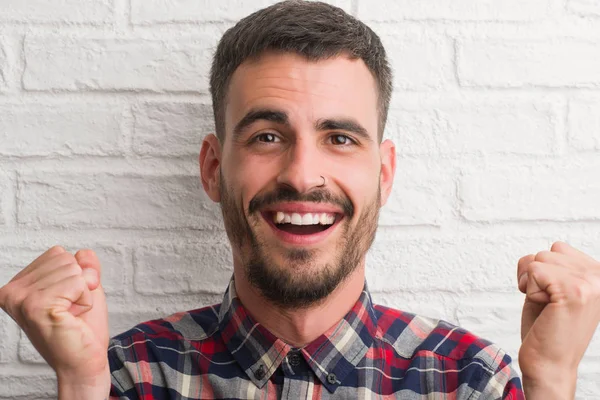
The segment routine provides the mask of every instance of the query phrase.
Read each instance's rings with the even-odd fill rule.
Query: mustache
[[[302,202],[325,203],[337,205],[341,208],[346,216],[351,217],[354,215],[354,207],[352,203],[348,198],[337,196],[326,190],[321,189],[302,194],[290,187],[282,186],[273,191],[256,196],[250,201],[248,210],[249,214],[254,213],[265,207],[282,202]]]

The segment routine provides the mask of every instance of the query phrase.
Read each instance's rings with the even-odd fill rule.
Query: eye
[[[263,133],[255,136],[252,140],[253,142],[270,143],[275,143],[280,141],[280,138],[276,135],[272,133]]]
[[[337,134],[330,136],[330,139],[332,143],[332,144],[342,146],[348,145],[355,144],[355,141],[348,136],[346,135],[340,134]]]

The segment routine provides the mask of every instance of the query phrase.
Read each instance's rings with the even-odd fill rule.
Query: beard
[[[237,247],[241,257],[243,273],[248,282],[259,291],[266,300],[283,309],[293,309],[306,308],[319,303],[329,295],[359,267],[375,238],[380,206],[380,193],[379,186],[374,199],[357,218],[355,226],[351,230],[351,221],[355,216],[354,206],[348,198],[335,196],[324,188],[302,194],[287,186],[282,186],[269,193],[259,194],[250,201],[247,219],[240,199],[239,205],[232,195],[233,191],[227,186],[221,175],[220,190],[222,212],[226,231],[232,245]],[[278,265],[271,253],[278,250],[268,244],[265,239],[256,231],[262,217],[260,210],[266,206],[285,201],[310,202],[340,205],[345,217],[335,229],[343,229],[335,248],[326,250],[306,249],[279,249],[279,255],[285,260],[283,265]],[[318,262],[318,253],[327,250],[335,252],[333,259],[328,262]]]

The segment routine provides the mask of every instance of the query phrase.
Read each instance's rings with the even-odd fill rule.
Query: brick
[[[237,21],[253,12],[273,4],[279,0],[256,0],[252,2],[245,2],[238,0],[223,1],[216,3],[209,0],[181,0],[177,2],[166,2],[162,0],[132,0],[131,6],[132,14],[132,20],[134,24],[169,23],[174,22],[206,22]],[[331,0],[326,2],[342,8],[349,12],[351,8],[351,0]]]
[[[538,40],[490,39],[486,40],[459,41],[458,46],[457,65],[459,81],[464,86],[499,87],[526,87],[530,86],[549,87],[600,87],[600,50],[600,43],[578,39]]]
[[[9,218],[9,203],[14,201],[13,195],[12,184],[7,175],[0,173],[0,226],[5,225]]]
[[[575,398],[583,400],[591,400],[597,398],[598,393],[600,393],[600,372],[596,371],[592,372],[588,372],[588,368],[585,364],[585,357],[578,371],[577,389]],[[597,367],[597,361],[595,365]]]
[[[214,133],[214,124],[212,106],[205,104],[158,102],[145,103],[135,107],[133,111],[134,119],[134,132],[133,147],[135,152],[142,155],[165,156],[198,155],[204,136],[209,133]]]
[[[172,40],[168,41],[133,39],[79,39],[62,36],[44,37],[30,37],[25,39],[24,52],[26,66],[23,77],[24,88],[28,90],[105,91],[144,91],[161,92],[166,91],[189,92],[208,92],[208,76],[214,40],[208,37],[191,40]]]
[[[523,21],[541,19],[548,15],[551,8],[549,0],[533,0],[525,3],[518,0],[506,0],[499,2],[475,2],[467,0],[462,0],[447,2],[415,0],[379,0],[376,8],[369,1],[361,0],[358,4],[358,18],[365,21],[387,21],[418,20],[448,20],[471,21]]]
[[[221,302],[225,288],[223,285],[219,293],[177,293],[166,295],[141,295],[134,292],[125,296],[110,296],[107,300],[109,311],[109,318],[113,318],[112,315],[117,315],[121,313],[133,313],[141,315],[137,317],[133,317],[128,321],[123,316],[122,323],[110,321],[111,329],[115,329],[120,327],[128,329],[132,326],[133,322],[139,322],[159,317],[162,317],[186,310],[191,310],[210,305],[216,304]]]
[[[223,244],[197,244],[199,245],[141,247],[135,250],[134,257],[135,266],[134,285],[136,292],[144,294],[178,294],[201,293],[223,293],[231,277],[233,270],[233,263],[229,245]]]
[[[423,225],[440,226],[452,211],[452,200],[455,190],[455,182],[444,167],[436,165],[432,162],[422,162],[400,161],[398,163],[392,191],[386,205],[381,209],[379,221],[380,226],[394,226]]]
[[[600,150],[600,115],[598,111],[600,108],[600,100],[573,100],[569,103],[568,124],[568,132],[569,144],[574,148],[578,150],[588,150],[595,151]]]
[[[415,292],[402,291],[398,292],[372,292],[373,302],[376,304],[400,310],[414,314],[430,318],[452,321],[455,317],[456,302],[452,297],[439,291],[435,292]],[[371,281],[369,278],[368,282],[370,291],[372,288]]]
[[[446,87],[454,81],[453,66],[452,60],[453,56],[453,47],[451,42],[448,38],[407,33],[395,33],[396,27],[381,26],[374,28],[380,37],[388,55],[390,63],[394,71],[394,85],[395,89],[421,90],[435,88],[439,89]]]
[[[127,331],[140,323],[164,317],[167,315],[158,311],[150,312],[137,310],[133,312],[113,312],[109,313],[110,336],[112,337]]]
[[[537,221],[542,220],[565,221],[600,220],[600,210],[597,205],[600,201],[600,180],[593,178],[598,176],[599,166],[587,165],[582,167],[571,165],[556,165],[551,167],[541,166],[526,167],[510,166],[495,167],[465,175],[460,184],[461,215],[469,221]]]
[[[0,105],[0,154],[19,156],[38,156],[79,154],[86,155],[114,155],[120,153],[119,147],[121,135],[122,108],[118,106],[101,104],[28,104]]]
[[[19,335],[19,328],[12,318],[7,314],[0,310],[0,364],[10,363],[16,361],[16,346]],[[0,283],[1,288],[2,283]]]
[[[23,252],[21,249],[17,249],[10,247],[2,247],[0,250],[0,287],[6,284],[21,270],[34,260],[37,256],[31,259],[23,260]]]
[[[596,0],[567,0],[567,9],[574,13],[585,16],[600,16],[600,3]]]
[[[478,99],[469,102],[453,101],[434,102],[423,105],[399,105],[391,109],[385,134],[394,141],[398,154],[422,155],[443,154],[503,153],[526,154],[552,154],[556,141],[556,129],[557,112],[551,104],[537,101],[521,101],[507,98],[499,100]]]
[[[383,238],[377,239],[367,256],[367,274],[370,287],[373,292],[384,292],[391,293],[407,291],[447,291],[455,293],[463,293],[473,290],[486,290],[513,291],[517,290],[516,274],[519,257],[548,248],[548,240],[536,238],[514,237],[508,236],[501,239],[492,238],[464,237],[453,239],[441,239],[387,240]]]
[[[3,43],[2,37],[0,37],[0,92],[4,91],[7,86],[7,82],[6,77],[8,73],[9,68],[9,64],[7,52]]]
[[[171,229],[176,228],[213,229],[222,228],[220,209],[204,194],[197,176],[163,176],[88,174],[77,175],[45,173],[23,175],[20,179],[18,197],[18,223],[32,227],[50,226],[61,227],[80,227],[142,228]]]
[[[126,280],[127,271],[131,269],[131,261],[128,260],[128,256],[123,250],[106,247],[98,247],[94,245],[90,246],[97,254],[102,266],[102,282],[106,295],[120,295],[124,293]]]
[[[40,375],[31,373],[27,375],[0,375],[0,386],[2,389],[2,395],[9,399],[18,396],[22,396],[30,399],[34,397],[38,398],[47,397],[51,397],[56,398],[57,394],[56,389],[56,379],[54,375]]]
[[[9,22],[71,22],[88,23],[109,22],[112,18],[114,1],[110,0],[89,0],[84,3],[77,0],[55,0],[51,1],[35,0],[5,0],[2,4],[2,13],[0,13],[0,21]]]

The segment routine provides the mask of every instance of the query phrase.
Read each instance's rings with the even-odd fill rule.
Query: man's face
[[[306,307],[324,298],[363,263],[365,254],[374,239],[379,211],[382,201],[381,182],[387,187],[383,194],[385,201],[391,185],[390,173],[386,170],[382,176],[382,157],[377,137],[378,119],[376,82],[362,60],[339,57],[314,63],[294,54],[269,53],[256,60],[246,62],[237,69],[230,82],[225,117],[226,135],[221,149],[219,193],[226,230],[231,241],[236,268],[241,268],[244,277],[269,300],[285,308]]]

